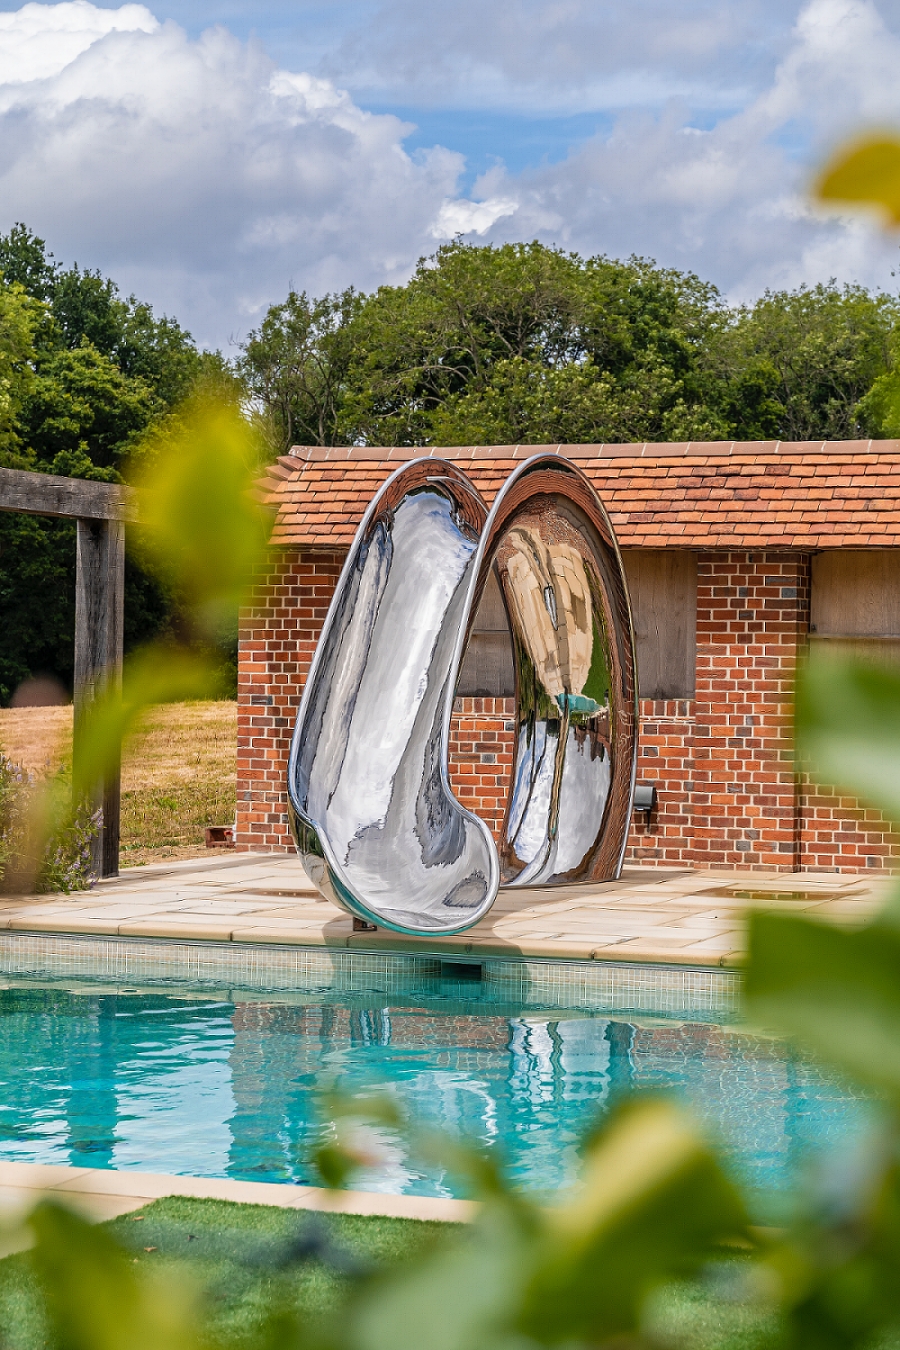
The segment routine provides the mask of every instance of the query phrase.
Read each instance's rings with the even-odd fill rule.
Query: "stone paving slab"
[[[407,1196],[355,1191],[332,1191],[317,1187],[159,1174],[135,1170],[119,1171],[0,1161],[0,1259],[31,1245],[30,1233],[18,1226],[43,1196],[59,1199],[91,1221],[100,1222],[135,1212],[153,1200],[173,1196],[212,1199],[304,1210],[451,1222],[469,1222],[478,1207],[474,1202],[448,1198]]]
[[[768,906],[845,925],[866,922],[881,905],[895,882],[863,874],[774,874],[629,868],[617,882],[549,888],[503,889],[489,914],[469,931],[454,938],[410,937],[383,931],[354,934],[350,917],[318,895],[295,856],[263,854],[230,855],[126,869],[119,878],[102,881],[92,892],[66,896],[6,897],[0,901],[0,929],[20,932],[90,934],[270,945],[325,946],[377,951],[444,952],[451,957],[480,956],[527,957],[724,966],[738,964],[744,955],[745,916],[751,908]]]

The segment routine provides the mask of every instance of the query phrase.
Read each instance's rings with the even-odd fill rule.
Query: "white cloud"
[[[0,13],[0,83],[13,83],[44,79],[57,74],[98,39],[113,31],[155,31],[159,25],[152,13],[141,4],[126,4],[117,10],[99,9],[87,0],[70,0],[52,7],[51,13],[45,5],[30,3],[12,13]]]
[[[419,256],[459,231],[479,240],[539,238],[587,253],[644,253],[719,282],[732,296],[751,298],[765,288],[830,277],[888,285],[897,247],[864,222],[819,217],[807,204],[808,175],[827,147],[863,123],[900,123],[900,40],[873,0],[809,0],[756,68],[757,91],[706,131],[692,124],[691,104],[682,98],[653,102],[664,83],[717,81],[716,56],[751,46],[771,0],[684,0],[677,22],[653,31],[649,19],[667,9],[662,0],[639,0],[633,32],[647,37],[640,57],[654,73],[643,105],[620,113],[610,135],[596,135],[559,162],[514,175],[498,164],[461,198],[462,155],[440,146],[410,154],[403,146],[411,125],[392,115],[367,112],[329,77],[280,69],[257,43],[242,43],[221,26],[194,38],[137,4],[110,10],[75,0],[0,14],[0,229],[20,218],[44,236],[59,257],[99,268],[189,325],[200,339],[220,343],[245,332],[292,283],[315,293],[352,283],[364,289],[406,279]],[[625,2],[511,0],[507,8],[461,0],[455,7],[427,7],[436,25],[431,48],[434,81],[470,70],[473,102],[485,95],[476,67],[495,88],[511,88],[544,44],[546,81],[570,69],[574,88],[630,79],[620,28],[600,54],[590,46],[602,31],[596,14],[623,18]],[[409,0],[385,0],[383,14],[409,16],[412,62],[422,26]],[[393,40],[390,24],[373,47],[373,71]]]
[[[734,297],[752,299],[767,286],[792,286],[834,277],[890,287],[898,243],[861,219],[825,217],[809,204],[812,171],[833,144],[867,124],[900,125],[900,38],[887,28],[872,0],[811,0],[800,13],[788,47],[766,88],[742,110],[702,133],[689,125],[689,109],[673,101],[661,113],[629,112],[619,117],[611,136],[590,139],[563,162],[511,178],[495,170],[476,186],[476,195],[515,193],[519,208],[490,233],[492,237],[525,238],[533,235],[584,251],[604,251],[615,257],[640,252],[717,281]],[[802,156],[792,147],[801,139]]]
[[[174,23],[159,24],[139,5],[106,12],[77,0],[57,6],[33,5],[0,17],[0,62],[27,46],[29,79],[0,79],[0,225],[20,218],[45,237],[58,256],[104,267],[123,284],[189,323],[200,338],[221,341],[247,328],[293,282],[317,291],[354,282],[364,287],[403,278],[428,243],[440,213],[453,199],[463,157],[439,147],[412,158],[402,147],[409,126],[392,116],[367,113],[325,79],[278,70],[257,44],[244,45],[222,28],[211,29],[194,42]]]
[[[362,100],[386,99],[410,106],[516,108],[528,114],[657,105],[668,97],[681,96],[708,108],[739,105],[768,77],[790,30],[796,0],[648,0],[505,0],[486,5],[483,0],[454,0],[454,4],[422,4],[420,0],[381,0],[370,16],[342,35],[322,60],[322,69]]]
[[[468,200],[454,199],[443,202],[429,231],[433,238],[446,239],[459,234],[475,234],[482,237],[500,220],[514,214],[518,205],[517,199],[509,197],[492,197],[477,202]]]

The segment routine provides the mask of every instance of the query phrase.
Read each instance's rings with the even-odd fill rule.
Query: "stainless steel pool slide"
[[[636,685],[633,633],[625,577],[612,526],[591,484],[577,467],[555,454],[525,460],[506,482],[490,511],[466,475],[452,462],[429,458],[406,463],[384,484],[367,509],[340,577],[307,679],[293,737],[288,774],[288,792],[295,840],[306,870],[322,893],[362,920],[402,933],[451,935],[469,928],[489,910],[500,885],[546,885],[613,879],[620,873],[631,809],[637,742]],[[487,825],[455,798],[447,775],[450,723],[457,677],[478,605],[491,568],[498,579],[509,619],[516,675],[514,764],[499,846]]]

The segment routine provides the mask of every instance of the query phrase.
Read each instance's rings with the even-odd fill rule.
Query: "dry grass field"
[[[159,706],[149,710],[124,750],[122,781],[122,864],[127,865],[174,857],[204,855],[204,826],[211,824],[229,824],[235,816],[236,710],[235,702],[194,702]],[[37,774],[54,773],[71,765],[72,707],[0,709],[0,748],[10,759]]]

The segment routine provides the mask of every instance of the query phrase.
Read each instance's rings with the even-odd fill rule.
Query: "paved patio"
[[[90,934],[267,944],[442,952],[455,955],[552,958],[720,966],[739,964],[744,952],[744,920],[749,907],[766,905],[844,924],[864,923],[883,902],[893,881],[862,874],[763,874],[627,868],[620,881],[566,888],[503,889],[488,916],[467,933],[448,939],[403,937],[389,932],[353,933],[351,919],[316,893],[295,856],[229,853],[208,858],[129,869],[84,894],[0,898],[0,929],[45,933]]]

